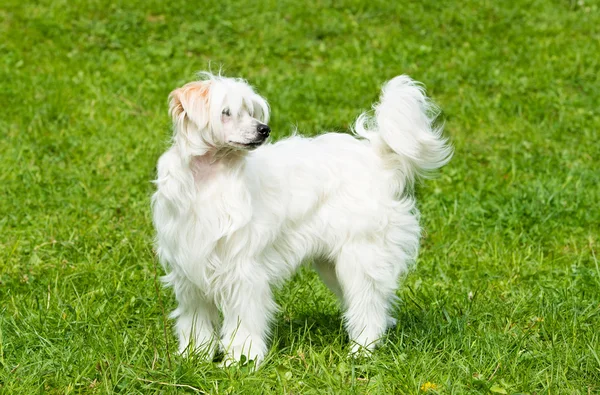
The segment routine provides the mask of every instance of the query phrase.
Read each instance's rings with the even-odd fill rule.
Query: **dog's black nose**
[[[271,131],[270,127],[267,125],[263,124],[259,124],[257,128],[257,131],[261,136],[268,137]]]

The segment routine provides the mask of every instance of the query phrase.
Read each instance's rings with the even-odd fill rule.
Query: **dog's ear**
[[[260,120],[265,123],[269,123],[270,110],[269,106],[266,100],[258,94],[254,94],[253,98],[252,96],[253,115]]]
[[[207,120],[208,108],[210,85],[210,81],[195,81],[187,84],[180,88],[178,88],[171,92],[169,96],[169,112],[175,125],[179,124],[187,118],[194,122],[199,128],[203,128]]]
[[[205,139],[211,139],[211,133],[199,132],[209,129],[210,101],[210,81],[197,81],[186,84],[182,87],[175,90],[169,95],[169,112],[173,120],[174,141],[179,148],[181,155],[186,158],[197,155],[203,155],[208,151],[210,146]]]

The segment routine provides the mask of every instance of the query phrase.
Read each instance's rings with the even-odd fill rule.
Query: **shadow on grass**
[[[312,348],[323,348],[334,345],[342,344],[347,341],[347,336],[345,331],[340,313],[335,314],[319,312],[312,313],[303,313],[290,317],[280,314],[275,321],[273,328],[272,343],[279,349],[293,348],[299,344],[308,345]]]

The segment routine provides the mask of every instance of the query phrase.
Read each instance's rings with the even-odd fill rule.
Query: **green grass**
[[[293,1],[250,2],[6,0],[0,9],[0,393],[235,393],[421,393],[430,382],[440,394],[476,393],[585,394],[600,392],[600,82],[600,4],[588,1],[440,2],[430,0],[401,7],[388,0],[300,3]],[[404,279],[397,311],[399,323],[370,361],[346,360],[348,346],[334,298],[309,270],[303,270],[276,295],[282,311],[277,315],[270,356],[258,372],[245,368],[219,369],[215,364],[174,355],[175,340],[157,294],[153,237],[148,205],[157,158],[165,149],[171,131],[165,103],[168,93],[210,65],[230,75],[246,77],[272,103],[272,127],[277,138],[288,135],[294,125],[310,136],[326,130],[347,130],[354,117],[376,100],[382,82],[404,72],[425,83],[431,96],[443,108],[447,132],[456,148],[455,157],[436,179],[422,184],[418,191],[425,233],[417,268]],[[170,290],[159,290],[165,312],[175,305]]]

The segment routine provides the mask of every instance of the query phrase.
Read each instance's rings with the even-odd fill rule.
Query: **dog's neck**
[[[177,196],[183,196],[182,203],[177,204],[180,216],[194,218],[194,223],[201,224],[204,239],[207,243],[211,240],[215,243],[221,238],[232,234],[249,222],[252,215],[252,203],[244,174],[245,166],[245,152],[225,154],[212,151],[203,155],[195,155],[185,158],[181,158],[181,168],[175,168],[173,172],[182,172],[175,175],[176,180],[173,194]],[[196,226],[192,232],[200,232]]]
[[[245,166],[245,159],[247,152],[245,151],[230,149],[222,149],[224,150],[210,151],[203,155],[191,156],[189,160],[189,167],[193,174],[195,182],[209,182],[215,178],[226,177],[238,177],[239,172],[243,170]]]

